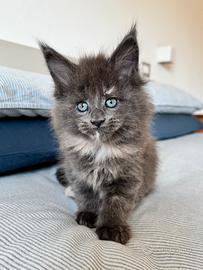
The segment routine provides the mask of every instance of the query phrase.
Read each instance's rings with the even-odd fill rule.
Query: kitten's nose
[[[91,120],[92,125],[96,126],[98,129],[101,125],[105,120],[106,119],[100,119],[98,120]]]

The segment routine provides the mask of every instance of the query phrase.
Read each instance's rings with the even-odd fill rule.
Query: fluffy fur
[[[124,244],[130,239],[130,229],[127,221],[134,208],[143,196],[150,192],[154,185],[157,161],[157,156],[155,143],[150,133],[150,123],[153,112],[153,107],[146,93],[142,88],[143,83],[138,70],[139,52],[136,35],[136,30],[133,26],[130,31],[123,39],[110,57],[100,54],[96,56],[82,57],[76,65],[50,47],[42,43],[40,45],[50,72],[55,83],[55,105],[52,115],[53,126],[59,139],[61,155],[61,164],[57,174],[59,180],[63,185],[70,186],[74,193],[79,208],[76,219],[79,224],[95,228],[99,238],[105,240],[111,240]],[[89,111],[82,113],[77,111],[76,106],[81,100],[89,103]],[[105,107],[105,99],[115,97],[118,101],[118,106],[112,109]],[[104,121],[99,128],[94,125],[93,121]]]

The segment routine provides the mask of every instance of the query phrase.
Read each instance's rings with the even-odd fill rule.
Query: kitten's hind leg
[[[60,166],[57,170],[55,176],[56,174],[56,177],[59,182],[59,183],[65,187],[69,186],[69,184],[68,180],[65,175],[64,169],[61,167]]]
[[[59,167],[56,172],[56,177],[60,184],[64,186],[65,187],[66,187],[65,191],[65,195],[68,197],[70,197],[74,199],[75,197],[75,195],[71,188],[70,184],[66,176],[63,168],[61,167]]]

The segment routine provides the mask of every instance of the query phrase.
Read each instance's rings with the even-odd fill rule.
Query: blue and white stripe
[[[13,116],[17,116],[24,115],[31,116],[40,115],[45,116],[49,116],[49,112],[52,107],[53,103],[53,95],[54,87],[53,82],[50,76],[41,74],[23,71],[13,69],[0,66],[0,116],[6,116],[4,115]]]
[[[72,201],[64,196],[64,190],[57,182],[55,178],[56,167],[18,174],[12,176],[0,177],[0,270],[163,270],[167,269],[174,270],[203,270],[203,177],[203,157],[201,152],[203,147],[203,134],[194,134],[174,139],[159,142],[159,147],[161,159],[161,164],[156,188],[152,194],[145,198],[129,221],[132,231],[132,237],[126,246],[113,242],[99,240],[94,230],[77,224],[73,216],[75,207]]]
[[[17,70],[0,66],[0,117],[7,116],[18,116],[22,115],[31,116],[41,115],[46,117],[50,115],[50,111],[53,105],[53,97],[54,87],[53,82],[50,76],[41,74]],[[146,92],[150,95],[155,106],[156,113],[182,113],[191,114],[194,112],[203,108],[203,103],[185,92],[172,86],[151,81],[146,86]]]

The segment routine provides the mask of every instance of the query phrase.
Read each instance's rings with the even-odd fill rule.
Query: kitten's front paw
[[[96,225],[97,215],[95,213],[87,211],[81,211],[77,213],[77,215],[76,220],[79,225],[84,225],[90,228],[92,228],[96,227],[95,223]]]
[[[114,241],[122,244],[126,244],[130,238],[130,230],[128,226],[126,225],[116,225],[111,227],[109,226],[102,226],[97,228],[96,230],[97,236],[98,234],[99,239],[104,240]]]

